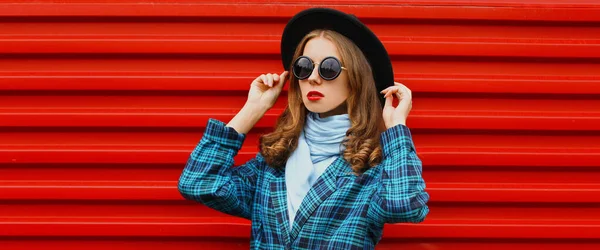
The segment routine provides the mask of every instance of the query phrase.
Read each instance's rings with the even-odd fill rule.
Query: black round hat
[[[357,45],[366,57],[372,69],[373,75],[378,92],[390,86],[394,86],[394,76],[391,61],[386,49],[382,43],[374,33],[354,15],[345,13],[334,9],[326,8],[309,8],[298,13],[290,19],[283,31],[281,42],[281,51],[282,61],[284,69],[289,70],[297,46],[305,35],[316,29],[326,29],[335,31],[347,37]],[[386,102],[381,94],[379,97],[382,105]]]

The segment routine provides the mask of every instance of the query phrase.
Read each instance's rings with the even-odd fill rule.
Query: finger
[[[391,87],[390,90],[387,91],[386,96],[387,98],[387,96],[391,96],[399,91],[399,88],[397,87]]]
[[[265,75],[267,76],[268,84],[270,87],[273,87],[273,75],[269,73],[270,74]]]
[[[260,76],[261,79],[263,84],[268,86],[268,81],[267,76],[263,74],[263,75]]]
[[[391,95],[393,95],[400,100],[402,100],[406,95],[404,94],[404,90],[402,88],[398,87],[399,88],[395,89],[394,93]]]
[[[394,96],[392,95],[396,92],[395,91],[394,89],[390,89],[386,94],[385,96],[386,98],[392,96]]]
[[[255,80],[255,82],[259,83],[263,83],[263,76],[265,75],[262,75],[258,76]]]
[[[393,87],[389,87],[385,89],[381,92],[384,94],[384,97],[387,97],[392,89],[393,89]]]
[[[384,90],[383,90],[379,93],[382,94],[385,96],[386,95],[388,90],[386,89]]]
[[[387,93],[387,97],[392,97],[393,99],[394,94],[398,91],[394,89],[395,90],[391,90]]]
[[[394,83],[396,88],[397,87],[398,87],[404,90],[409,91],[411,90],[405,85],[397,82]]]
[[[401,100],[406,96],[403,94],[404,93],[399,91],[395,93],[396,97],[400,100]]]
[[[284,85],[287,80],[288,73],[289,73],[288,71],[284,71],[279,77],[280,80],[278,81],[278,85],[280,89],[282,89]]]
[[[272,86],[275,86],[277,82],[275,79],[277,75],[278,74],[270,74]]]
[[[273,78],[274,82],[279,82],[279,78],[280,79],[278,74],[273,74]]]
[[[394,86],[389,86],[391,87],[388,87],[380,92],[381,93],[388,91],[392,88],[394,88]]]
[[[392,106],[393,100],[393,98],[388,96],[388,97],[385,98],[385,103],[384,108],[387,107],[394,107]]]
[[[402,91],[404,96],[405,97],[409,99],[413,98],[412,97],[412,94],[409,88],[403,85],[402,87]]]
[[[404,94],[403,96],[407,97],[408,98],[412,99],[412,92],[406,85],[399,83],[395,82],[395,85],[401,88],[401,90]]]

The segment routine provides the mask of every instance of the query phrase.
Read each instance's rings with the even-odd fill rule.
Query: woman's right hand
[[[254,80],[251,85],[248,95],[248,99],[246,104],[262,109],[266,112],[269,109],[274,105],[287,79],[288,71],[284,71],[281,75],[273,74],[265,74],[261,75]]]
[[[262,117],[274,104],[282,89],[287,77],[288,72],[284,71],[281,75],[273,74],[264,74],[256,78],[251,84],[246,104],[242,108],[227,125],[227,126],[235,129],[238,133],[247,134]]]

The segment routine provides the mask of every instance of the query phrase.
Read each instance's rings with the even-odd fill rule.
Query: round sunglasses
[[[333,80],[341,74],[342,70],[346,70],[346,68],[342,66],[340,61],[336,58],[332,56],[327,57],[322,60],[321,63],[316,63],[312,61],[309,57],[305,56],[300,56],[294,61],[293,68],[293,72],[294,76],[300,80],[308,79],[312,73],[314,69],[315,64],[319,65],[318,73],[322,79],[329,81]]]

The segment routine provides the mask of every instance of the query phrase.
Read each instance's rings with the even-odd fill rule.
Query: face
[[[341,62],[341,58],[335,45],[328,39],[321,37],[317,37],[308,41],[304,48],[303,55],[308,57],[315,63],[313,71],[309,78],[303,80],[299,80],[299,86],[301,91],[303,103],[309,111],[320,114],[321,117],[347,113],[345,102],[349,95],[350,91],[348,81],[347,70],[342,70],[340,75],[336,78],[329,81],[322,79],[318,72],[319,64],[325,57],[334,56]]]

